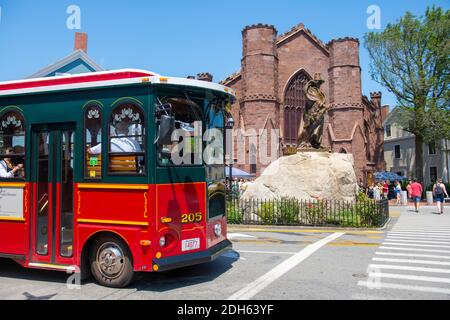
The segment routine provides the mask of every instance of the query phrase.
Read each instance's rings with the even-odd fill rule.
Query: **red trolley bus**
[[[114,71],[6,82],[0,84],[0,257],[13,259],[24,267],[66,271],[79,269],[84,274],[91,273],[100,284],[112,287],[124,287],[130,283],[135,272],[158,272],[212,261],[232,246],[226,237],[225,192],[225,171],[223,162],[207,163],[200,161],[175,163],[170,155],[174,153],[186,157],[175,149],[184,138],[187,143],[194,130],[204,132],[209,129],[224,131],[229,115],[226,110],[235,97],[233,90],[215,83],[189,79],[166,77],[147,71],[126,69]],[[172,137],[175,130],[183,130],[188,133],[177,140]],[[206,148],[203,141],[199,149]]]

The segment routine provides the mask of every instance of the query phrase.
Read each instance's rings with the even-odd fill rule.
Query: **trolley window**
[[[115,108],[111,114],[109,122],[108,149],[109,162],[108,165],[108,172],[112,174],[120,174],[145,175],[146,152],[145,143],[145,123],[143,110],[137,105],[129,103],[124,103]]]
[[[92,105],[87,107],[85,111],[85,121],[84,119],[85,127],[85,144],[87,152],[86,151],[85,166],[85,178],[94,179],[101,179],[102,174],[102,170],[101,147],[97,147],[102,143],[102,112],[100,106],[96,105]]]
[[[25,179],[25,172],[24,168],[25,164],[25,128],[23,116],[17,112],[11,111],[3,114],[0,118],[0,178],[9,179]]]

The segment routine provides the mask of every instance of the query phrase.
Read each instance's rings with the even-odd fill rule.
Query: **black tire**
[[[115,288],[123,288],[129,285],[133,281],[134,275],[132,256],[128,247],[123,240],[113,236],[100,236],[93,244],[89,257],[91,272],[98,283],[103,286]]]

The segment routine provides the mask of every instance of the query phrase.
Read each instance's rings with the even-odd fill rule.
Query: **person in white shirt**
[[[143,151],[142,150],[138,142],[135,139],[125,136],[128,135],[129,129],[128,125],[124,122],[120,122],[115,126],[117,133],[117,137],[111,138],[111,148],[110,152],[115,153],[139,152]],[[88,149],[89,154],[101,154],[102,143],[100,143],[95,146]]]
[[[0,177],[3,178],[13,178],[16,176],[17,172],[23,168],[23,164],[20,164],[16,166],[12,165],[11,158],[5,158],[0,161]],[[13,148],[9,147],[5,149],[5,154],[13,154]]]

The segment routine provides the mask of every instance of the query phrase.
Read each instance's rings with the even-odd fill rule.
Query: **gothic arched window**
[[[307,99],[304,90],[306,84],[312,79],[306,71],[302,70],[292,77],[287,86],[284,98],[284,145],[297,145],[297,140],[299,132],[299,129],[307,103]]]

